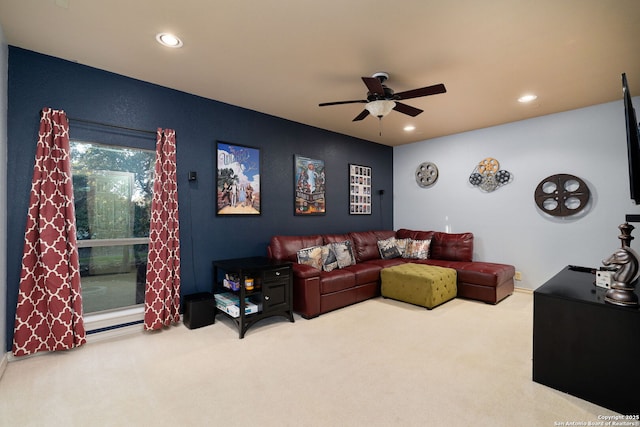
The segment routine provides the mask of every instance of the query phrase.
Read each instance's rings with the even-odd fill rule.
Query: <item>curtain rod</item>
[[[90,124],[98,125],[108,127],[125,130],[151,134],[156,136],[157,132],[155,131],[147,130],[128,127],[101,122],[82,119],[67,116],[68,120],[79,122]]]

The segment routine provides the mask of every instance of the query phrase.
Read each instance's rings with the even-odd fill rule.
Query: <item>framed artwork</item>
[[[260,176],[261,154],[259,148],[238,145],[217,141],[216,181],[216,215],[261,215],[261,197]]]
[[[324,161],[305,157],[294,154],[294,186],[295,190],[294,215],[324,215],[326,211],[325,188],[326,179]]]
[[[372,175],[370,167],[353,164],[349,164],[349,213],[353,215],[369,215],[372,213],[371,204],[371,183]]]

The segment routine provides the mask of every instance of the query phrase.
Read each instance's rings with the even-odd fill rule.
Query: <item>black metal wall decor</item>
[[[538,185],[534,194],[535,203],[541,210],[550,215],[560,217],[564,217],[577,214],[585,208],[590,197],[590,190],[584,181],[578,177],[568,174],[556,174],[543,179]]]
[[[438,168],[434,163],[430,162],[423,162],[417,167],[415,175],[416,181],[419,186],[424,188],[428,187],[432,185],[437,181],[439,174]]]
[[[489,157],[480,161],[469,177],[469,181],[472,185],[477,187],[486,192],[491,192],[502,186],[507,184],[512,181],[512,174],[506,170],[500,169],[500,165],[497,159]]]

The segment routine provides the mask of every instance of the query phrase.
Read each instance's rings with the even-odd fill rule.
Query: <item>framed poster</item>
[[[261,154],[258,148],[232,144],[218,141],[217,146],[216,179],[216,215],[261,215],[260,170]]]
[[[325,172],[324,161],[305,157],[294,154],[294,184],[295,192],[294,203],[294,215],[324,215],[326,211],[325,190],[325,185],[326,179]]]
[[[372,213],[371,204],[371,169],[370,167],[353,164],[349,164],[349,213],[353,215],[369,215]]]

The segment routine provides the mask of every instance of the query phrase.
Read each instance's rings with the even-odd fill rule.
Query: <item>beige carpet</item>
[[[181,325],[156,333],[141,333],[92,343],[72,351],[48,354],[10,362],[0,382],[0,426],[426,426],[552,426],[570,422],[598,422],[598,415],[615,415],[611,411],[532,382],[532,293],[517,292],[496,306],[457,298],[431,311],[380,297],[306,321],[297,316],[294,324],[280,318],[265,320],[249,330],[243,340],[238,339],[236,326],[219,314],[216,324],[191,331]]]

